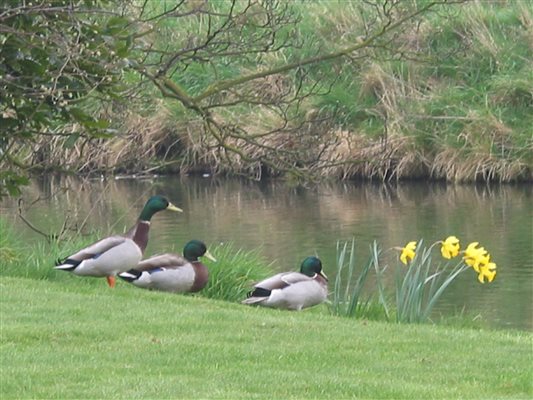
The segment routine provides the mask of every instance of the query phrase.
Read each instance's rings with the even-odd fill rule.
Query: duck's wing
[[[281,279],[288,285],[293,285],[297,283],[311,281],[315,279],[299,272],[290,272],[292,273],[287,273],[282,276]]]
[[[312,278],[298,272],[288,272],[277,274],[258,283],[254,285],[257,288],[261,288],[269,290],[282,289],[286,287],[302,281],[312,280]]]
[[[172,269],[177,269],[186,265],[190,262],[183,257],[177,254],[165,253],[166,254],[156,255],[144,260],[140,261],[138,265],[134,269],[141,272],[159,268]]]
[[[122,236],[113,236],[101,240],[93,244],[82,249],[76,253],[64,259],[59,261],[60,264],[67,263],[69,260],[74,261],[81,261],[92,258],[97,257],[115,247],[123,243],[128,239]]]

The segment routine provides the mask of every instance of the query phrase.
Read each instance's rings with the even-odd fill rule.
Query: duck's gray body
[[[204,288],[208,281],[208,269],[199,261],[189,261],[180,255],[167,253],[165,254],[154,256],[142,261],[130,271],[122,273],[118,276],[140,288],[180,293],[191,292],[196,292]]]
[[[251,292],[249,297],[241,302],[244,304],[254,304],[269,307],[292,310],[299,310],[319,304],[325,301],[327,297],[327,281],[322,275],[316,274],[311,277],[298,272],[289,272],[287,273],[280,273],[258,283],[254,286],[255,290]]]
[[[70,257],[71,260],[81,260],[81,263],[72,270],[75,275],[99,277],[112,276],[120,273],[133,267],[138,264],[142,257],[142,253],[139,247],[132,239],[120,237],[111,237],[102,240],[83,250]],[[61,265],[55,268],[61,269]],[[94,255],[89,258],[90,253]],[[65,265],[66,269],[70,265]]]
[[[140,221],[124,236],[112,236],[101,240],[89,246],[70,256],[55,268],[59,270],[67,270],[76,275],[83,276],[101,277],[114,276],[135,267],[139,263],[141,259],[148,240],[148,234],[150,223],[146,221]]]

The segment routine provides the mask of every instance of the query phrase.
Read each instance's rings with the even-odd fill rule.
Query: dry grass
[[[28,158],[32,165],[43,165],[47,168],[58,168],[85,173],[113,171],[127,173],[131,171],[138,173],[156,171],[161,166],[172,164],[172,156],[180,152],[183,146],[182,137],[179,131],[181,127],[171,120],[169,112],[162,106],[154,115],[145,117],[132,112],[114,117],[122,121],[118,134],[110,139],[88,139],[80,138],[71,146],[66,146],[68,138],[57,136],[50,140],[47,136],[35,142],[33,152]]]
[[[436,178],[444,178],[451,181],[490,181],[511,182],[519,177],[525,179],[533,178],[527,162],[521,159],[510,159],[505,156],[511,151],[513,145],[511,141],[512,130],[501,121],[492,115],[479,116],[471,115],[471,122],[465,126],[460,135],[464,146],[460,149],[448,147],[443,147],[436,155],[432,164],[431,175]]]
[[[432,164],[431,175],[435,178],[458,182],[485,181],[511,182],[517,179],[517,177],[527,180],[533,180],[533,176],[530,171],[528,164],[521,160],[508,160],[496,157],[483,152],[481,153],[473,154],[469,157],[464,157],[454,148],[446,148],[436,155]]]
[[[487,24],[487,19],[490,14],[494,12],[492,5],[485,2],[475,1],[466,10],[465,27],[467,36],[469,37],[472,42],[472,46],[479,52],[481,48],[487,51],[494,57],[497,58],[500,51],[500,48],[493,36],[490,29]]]

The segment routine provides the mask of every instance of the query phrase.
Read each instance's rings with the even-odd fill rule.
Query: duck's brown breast
[[[150,222],[146,221],[138,221],[137,225],[136,225],[133,237],[133,241],[138,245],[141,250],[143,254],[147,246],[148,240],[148,235],[150,227]]]
[[[205,287],[208,281],[209,277],[208,268],[198,261],[192,262],[195,273],[195,278],[192,286],[190,291],[195,292],[199,291]]]

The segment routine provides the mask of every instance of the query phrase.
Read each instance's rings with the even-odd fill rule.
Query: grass
[[[0,256],[2,261],[0,265],[0,271],[2,275],[38,279],[67,281],[71,279],[70,274],[59,273],[52,268],[58,258],[63,258],[70,254],[72,254],[81,248],[97,240],[97,235],[93,235],[83,238],[75,237],[67,241],[62,241],[61,244],[57,241],[52,239],[50,243],[43,241],[36,242],[33,246],[26,246],[18,233],[9,227],[7,221],[0,217]],[[92,282],[95,280],[90,279],[86,282]]]
[[[532,335],[525,332],[473,330],[431,325],[403,325],[338,318],[310,310],[298,313],[251,307],[199,297],[183,296],[139,290],[124,283],[112,290],[103,286],[85,285],[79,280],[68,283],[1,276],[2,351],[1,398],[242,398],[250,399],[293,398],[425,398],[466,398],[473,399],[532,398]]]

